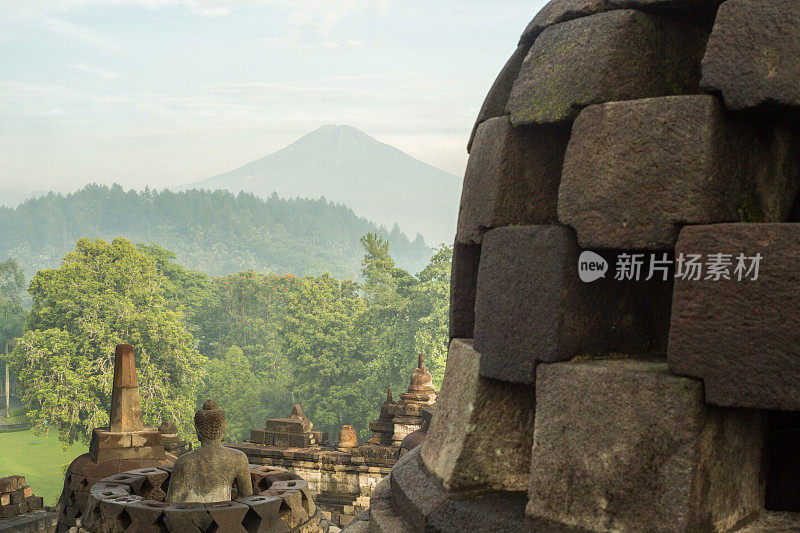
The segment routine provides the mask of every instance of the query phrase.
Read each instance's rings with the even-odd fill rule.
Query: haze
[[[481,100],[517,42],[513,39],[545,2],[518,0],[451,1],[437,0],[141,0],[37,2],[0,0],[3,15],[0,25],[0,195],[39,190],[72,191],[88,182],[117,183],[133,188],[178,186],[220,174],[277,150],[323,124],[348,124],[443,170],[461,176],[466,162],[465,145]]]

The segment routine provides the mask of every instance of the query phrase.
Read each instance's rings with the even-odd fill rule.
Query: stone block
[[[9,493],[19,489],[26,485],[25,476],[13,475],[0,478],[0,493]]]
[[[300,447],[300,448],[308,446],[311,444],[311,436],[309,432],[305,434],[288,434],[287,437],[288,446],[291,447]]]
[[[11,503],[7,505],[0,507],[0,519],[6,519],[15,517],[26,512],[27,510],[27,505],[23,502],[19,502],[17,503]]]
[[[144,430],[131,433],[131,445],[135,447],[146,447],[162,445],[162,434],[153,428],[147,428]]]
[[[666,362],[649,360],[616,360],[561,363],[538,366],[536,384],[536,411],[527,514],[536,518],[594,531],[727,531],[740,522],[756,516],[762,509],[764,494],[763,446],[764,424],[759,412],[708,407],[704,402],[702,382],[669,374]]]
[[[24,493],[24,487],[10,493],[11,504],[17,504],[23,502],[27,496]]]
[[[144,477],[144,481],[136,493],[147,499],[162,500],[166,497],[166,493],[164,485],[170,473],[160,468],[143,468],[126,472],[131,475]]]
[[[131,531],[147,533],[158,533],[163,532],[163,511],[169,504],[152,500],[142,500],[126,505],[126,510],[130,516],[132,522],[131,527]]]
[[[567,360],[579,355],[596,356],[614,353],[662,353],[666,349],[671,291],[671,278],[664,282],[657,278],[650,281],[616,281],[609,276],[591,283],[583,283],[578,276],[579,251],[573,230],[562,226],[520,226],[492,230],[486,234],[483,242],[476,298],[474,348],[482,354],[480,372],[483,377],[528,384],[533,383],[536,362],[551,362]],[[605,256],[610,265],[616,264],[616,254],[609,252]]]
[[[279,518],[278,515],[283,499],[276,497],[258,495],[254,495],[247,498],[238,499],[237,502],[247,505],[250,509],[242,522],[243,525],[248,532],[269,533],[288,533],[289,529]]]
[[[736,530],[736,533],[795,533],[800,531],[800,514],[797,513],[764,511],[760,515],[756,520]]]
[[[28,507],[29,512],[38,510],[43,508],[43,497],[39,497],[31,495],[26,498],[26,502]]]
[[[312,430],[313,425],[311,421],[307,419],[295,418],[286,418],[284,419],[271,419],[266,422],[266,430],[271,432],[282,433],[301,434],[306,433]]]
[[[718,7],[725,0],[608,0],[611,9],[617,9],[623,8],[638,9],[666,13],[672,13],[686,16],[691,22],[701,26],[710,30],[714,20]]]
[[[487,120],[478,128],[473,151],[468,163],[463,184],[456,239],[457,243],[480,244],[484,232],[493,228],[512,225],[548,224],[556,221],[558,191],[564,155],[569,139],[569,129],[556,127],[513,127],[508,116]]]
[[[11,502],[11,493],[4,493],[0,494],[0,506],[9,505]]]
[[[450,338],[458,337],[463,338],[472,338],[474,330],[474,316],[475,298],[481,249],[479,245],[471,245],[455,243],[453,250],[451,272],[449,319],[449,334]],[[372,432],[378,430],[371,427]]]
[[[720,6],[702,63],[702,85],[704,89],[721,93],[728,108],[743,109],[765,104],[800,106],[800,63],[797,59],[800,55],[800,4],[794,1],[770,0],[728,0]]]
[[[493,84],[479,112],[478,116],[471,133],[466,152],[471,153],[474,140],[480,125],[489,119],[506,115],[505,109],[514,83],[519,74],[522,63],[530,48],[529,44],[520,43],[503,68]]]
[[[556,24],[610,10],[609,0],[551,0],[534,16],[533,20],[529,23],[520,39],[520,43],[532,43],[547,28]]]
[[[95,450],[95,454],[91,459],[98,463],[106,463],[127,460],[138,460],[147,459],[157,461],[164,460],[166,456],[164,450],[163,445],[146,446],[123,448],[102,448]]]
[[[797,137],[787,127],[728,115],[717,98],[705,95],[656,98],[591,106],[582,111],[574,125],[565,158],[558,200],[559,221],[576,229],[580,246],[593,248],[668,250],[673,248],[681,225],[742,221],[785,221],[796,197],[800,174],[796,151]]]
[[[800,264],[800,224],[721,224],[706,226],[692,226],[682,229],[676,250],[677,254],[731,254],[728,272],[729,279],[707,279],[707,271],[703,272],[700,280],[677,280],[675,286],[668,354],[671,372],[701,378],[705,385],[706,401],[715,405],[794,411],[800,410],[800,300],[790,296],[796,294]],[[757,280],[752,280],[752,274],[739,281],[736,272],[740,253],[746,258],[761,255]],[[752,262],[744,260],[744,268],[749,268]]]
[[[170,531],[179,531],[188,533],[208,531],[214,522],[203,503],[193,502],[181,503],[183,502],[176,502],[163,509],[164,521]]]
[[[474,350],[471,339],[454,339],[450,342],[441,396],[427,436],[422,445],[421,456],[429,471],[440,478],[446,490],[484,488],[509,491],[526,491],[533,433],[534,391],[530,386],[500,382],[480,377],[480,353]]]
[[[97,450],[101,448],[127,448],[132,446],[132,434],[129,432],[111,432],[106,428],[95,428],[92,433],[90,444],[90,454],[93,453],[92,450]]]
[[[697,92],[700,78],[700,65],[707,34],[698,28],[675,17],[660,16],[633,10],[615,10],[572,20],[547,28],[537,37],[524,61],[508,101],[507,109],[514,124],[546,124],[567,121],[576,117],[582,107],[607,102]]]
[[[267,433],[265,428],[257,428],[251,430],[250,442],[263,445],[266,444],[266,433]]]

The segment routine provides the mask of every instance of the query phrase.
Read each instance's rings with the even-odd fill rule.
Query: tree
[[[119,343],[133,344],[136,355],[143,416],[148,424],[157,424],[163,415],[176,421],[184,434],[190,425],[202,372],[203,359],[197,351],[182,313],[167,296],[169,281],[153,256],[135,247],[127,240],[117,239],[110,243],[100,240],[80,239],[75,250],[65,257],[60,268],[39,271],[32,280],[30,288],[33,304],[25,333],[12,351],[11,364],[19,378],[21,396],[28,407],[28,417],[35,429],[56,428],[63,442],[88,438],[92,428],[107,425],[112,382],[114,346]]]
[[[418,274],[419,283],[414,286],[411,292],[412,310],[411,314],[418,317],[416,330],[414,336],[415,348],[417,352],[426,354],[429,368],[437,389],[441,386],[444,374],[449,338],[449,303],[451,269],[453,252],[452,247],[441,245],[423,271]]]
[[[360,350],[356,319],[366,309],[366,302],[358,293],[358,285],[350,280],[339,281],[324,273],[323,276],[302,278],[297,290],[290,295],[286,315],[280,334],[284,352],[291,367],[293,400],[303,405],[308,416],[321,428],[330,432],[336,431],[342,424],[365,420],[375,406],[365,394],[365,367],[369,354]]]
[[[368,235],[362,239],[366,255],[362,261],[363,289],[369,304],[368,309],[359,319],[359,328],[362,338],[370,340],[362,349],[371,352],[369,368],[375,390],[382,390],[389,386],[401,388],[407,386],[408,377],[416,361],[416,353],[426,353],[436,386],[440,386],[444,371],[448,337],[449,282],[452,250],[445,246],[440,247],[427,266],[416,276],[396,267],[389,254],[388,243],[374,235]]]
[[[24,288],[24,273],[17,263],[12,257],[0,263],[0,343],[4,348],[7,356],[9,346],[23,333],[26,313],[22,305],[21,295]]]
[[[0,344],[3,350],[0,355],[3,360],[3,370],[0,376],[6,386],[5,382],[8,375],[8,367],[9,349],[24,332],[24,325],[27,313],[23,307],[21,295],[24,287],[24,273],[17,263],[12,257],[0,263]],[[9,391],[6,391],[5,404],[6,412],[8,410]]]

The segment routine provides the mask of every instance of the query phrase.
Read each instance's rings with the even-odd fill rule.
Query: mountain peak
[[[324,197],[350,206],[358,214],[391,228],[396,222],[411,235],[421,232],[431,243],[452,242],[460,194],[460,181],[457,177],[416,159],[352,126],[346,125],[326,124],[300,138],[284,148],[229,172],[183,187],[187,188],[226,189],[234,192],[244,190],[266,198],[274,192],[283,197]]]

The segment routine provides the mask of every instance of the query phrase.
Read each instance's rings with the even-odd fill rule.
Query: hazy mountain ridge
[[[175,189],[223,189],[235,192],[243,190],[264,198],[275,192],[282,197],[326,198],[349,206],[358,215],[390,227],[395,223],[411,235],[420,233],[431,243],[453,243],[462,179],[416,159],[389,145],[381,142],[354,127],[326,125],[284,148],[229,172]]]
[[[369,232],[376,233],[389,240],[392,253],[399,266],[415,272],[423,268],[432,253],[421,237],[411,241],[396,227],[390,231],[354,214],[349,207],[324,200],[268,198],[262,199],[247,193],[233,194],[226,191],[190,191],[179,193],[167,191],[126,191],[120,186],[89,185],[74,193],[65,195],[51,193],[45,196],[27,200],[16,208],[0,208],[0,258],[15,257],[24,267],[26,276],[30,277],[39,269],[56,267],[81,237],[99,237],[107,240],[123,236],[135,242],[154,243],[176,253],[178,263],[215,276],[250,269],[263,272],[305,274],[331,273],[339,277],[359,277],[363,251],[359,238]]]

